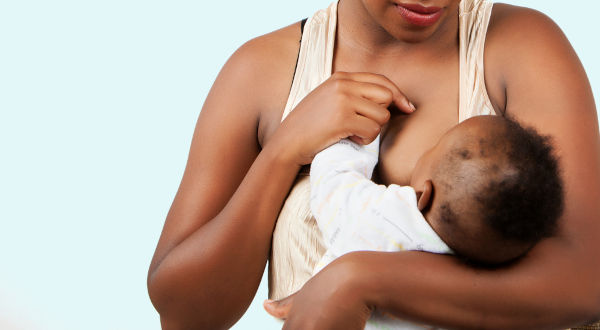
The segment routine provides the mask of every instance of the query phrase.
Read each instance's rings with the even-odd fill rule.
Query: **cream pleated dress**
[[[310,211],[310,196],[308,171],[301,171],[298,176],[287,198],[279,215],[273,235],[271,256],[269,264],[269,298],[274,299],[281,299],[299,290],[311,276],[313,269],[325,251],[320,231]],[[459,6],[460,78],[459,117],[460,122],[477,115],[496,115],[487,93],[484,78],[484,46],[493,3],[487,0],[462,0]],[[304,28],[296,70],[289,97],[287,101],[282,120],[286,117],[307,94],[331,76],[337,19],[337,0],[326,9],[320,10],[308,19]],[[393,324],[386,324],[385,319],[383,323],[369,322],[367,328],[379,329],[394,328]],[[590,329],[600,330],[600,323],[579,327],[573,329]]]
[[[273,235],[271,256],[269,264],[269,298],[274,299],[281,299],[299,290],[312,275],[313,269],[325,251],[320,231],[310,211],[310,197],[308,172],[301,170],[280,212]],[[460,76],[459,122],[474,116],[495,114],[485,87],[483,58],[485,38],[493,4],[485,0],[462,0],[459,6]],[[287,101],[282,120],[288,115],[305,96],[331,76],[337,21],[337,0],[328,7],[315,13],[306,23],[302,37],[296,70],[289,97]]]

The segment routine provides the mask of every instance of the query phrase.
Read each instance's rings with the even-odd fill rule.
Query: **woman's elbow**
[[[178,281],[173,278],[173,274],[169,274],[168,269],[159,266],[151,267],[148,274],[147,283],[148,294],[152,304],[160,316],[162,330],[175,330],[195,328],[204,328],[202,327],[190,327],[184,320],[187,318],[185,314],[186,310],[185,306],[179,306],[185,298],[177,295],[178,289],[173,284]]]
[[[583,244],[581,248],[585,251],[580,251],[580,255],[584,256],[578,260],[579,265],[573,269],[572,276],[572,280],[578,284],[577,294],[582,297],[582,304],[581,309],[586,313],[588,318],[596,321],[600,321],[600,245],[597,238],[593,238],[594,244]],[[596,231],[592,236],[600,235],[600,232]]]
[[[196,304],[190,303],[185,303],[185,297],[179,296],[169,289],[169,285],[163,277],[161,280],[161,273],[149,274],[148,283],[148,291],[150,299],[154,307],[160,316],[161,328],[165,330],[210,329],[215,329],[226,328],[215,323],[210,318],[210,312],[201,312],[202,308],[191,308]]]
[[[195,278],[194,283],[186,282],[186,277],[180,269],[166,265],[162,265],[150,271],[148,276],[147,285],[150,300],[160,316],[162,330],[214,329],[227,329],[233,325],[237,319],[232,313],[235,309],[224,310],[218,306],[223,306],[216,296],[212,298],[201,293],[206,291],[198,287],[191,289],[196,285],[203,282],[203,278]]]
[[[596,268],[594,273],[596,274],[595,279],[591,280],[590,288],[586,289],[582,289],[583,293],[587,298],[582,300],[583,304],[584,305],[580,306],[585,315],[587,321],[592,321],[596,322],[600,320],[600,264],[596,263]]]
[[[170,279],[169,274],[166,274],[158,265],[157,267],[151,267],[148,274],[147,283],[147,288],[150,300],[152,304],[160,316],[162,329],[181,329],[181,327],[176,326],[174,321],[166,321],[173,319],[171,310],[175,310],[174,305],[176,305],[178,300],[174,297],[175,291],[169,289],[170,283],[169,285]]]
[[[568,289],[570,298],[565,301],[568,305],[564,309],[572,311],[574,318],[584,323],[596,322],[600,320],[600,262],[595,261],[590,261],[581,268],[577,269],[573,268],[571,272],[571,278],[567,280],[572,284]]]

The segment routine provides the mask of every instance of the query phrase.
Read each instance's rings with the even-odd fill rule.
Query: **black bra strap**
[[[299,43],[301,43],[304,30],[304,27],[306,23],[308,18],[306,18],[301,21],[301,37],[299,41]],[[300,49],[297,56],[296,64],[294,70],[293,78],[292,82],[295,78],[295,76],[297,68],[299,57],[299,55]],[[291,91],[291,87],[290,85],[290,89]]]
[[[304,18],[301,22],[301,36],[303,33],[305,24],[306,24],[308,18]]]

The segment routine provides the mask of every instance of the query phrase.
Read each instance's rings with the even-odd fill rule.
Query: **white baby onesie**
[[[350,252],[363,250],[386,251],[418,250],[446,254],[452,253],[449,247],[442,241],[422,215],[417,206],[416,193],[412,187],[395,185],[384,186],[371,182],[371,177],[378,160],[379,148],[379,136],[375,141],[368,145],[362,146],[345,139],[327,148],[316,155],[311,165],[310,178],[311,198],[310,202],[311,210],[322,233],[327,250],[313,271],[314,275],[337,257]],[[367,324],[367,329],[422,329],[422,327],[375,313],[373,318]]]
[[[349,252],[363,250],[386,251],[419,250],[437,253],[452,253],[448,247],[433,230],[417,207],[416,193],[412,187],[395,185],[384,186],[371,182],[371,177],[378,160],[379,137],[372,143],[363,147],[347,139],[342,140],[317,154],[313,161],[310,174],[311,196],[311,210],[323,235],[327,250],[313,272],[315,273],[339,256]]]

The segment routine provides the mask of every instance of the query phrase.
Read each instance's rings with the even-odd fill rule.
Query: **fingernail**
[[[413,112],[417,110],[416,109],[415,105],[411,102],[409,100],[409,105],[411,109]]]

